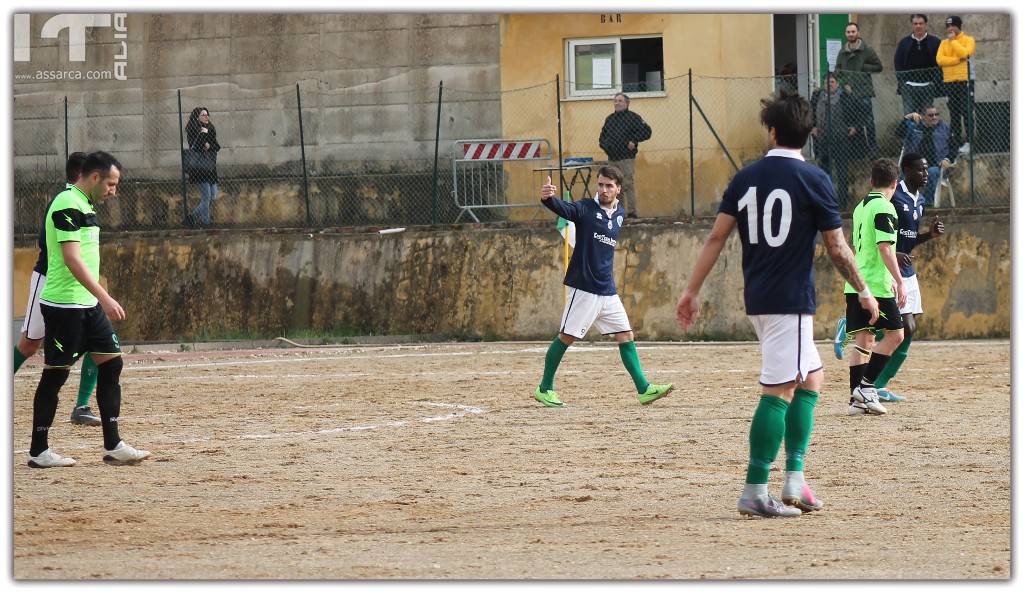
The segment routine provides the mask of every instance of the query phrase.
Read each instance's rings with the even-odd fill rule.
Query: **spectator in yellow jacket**
[[[941,42],[936,57],[936,63],[942,68],[944,85],[948,98],[953,139],[957,146],[961,146],[961,152],[969,152],[969,145],[964,146],[963,130],[965,124],[968,138],[971,134],[971,124],[968,114],[970,75],[969,59],[975,54],[975,39],[962,31],[962,19],[958,16],[950,16],[945,20],[947,38]]]

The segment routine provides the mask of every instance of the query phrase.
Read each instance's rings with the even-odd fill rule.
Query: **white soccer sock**
[[[768,496],[767,484],[751,484],[747,483],[744,487],[741,497],[745,499],[749,499]]]
[[[802,487],[805,480],[803,471],[786,471],[784,487],[789,486],[797,486]]]

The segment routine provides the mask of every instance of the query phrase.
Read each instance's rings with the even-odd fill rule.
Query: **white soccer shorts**
[[[904,287],[907,297],[905,306],[900,309],[901,315],[910,314],[923,314],[923,310],[921,294],[916,274],[908,278],[903,278]]]
[[[771,315],[752,315],[748,316],[758,336],[762,353],[762,364],[760,383],[765,386],[774,386],[796,381],[804,381],[810,373],[820,370],[823,366],[813,338],[813,315],[773,314]]]
[[[561,321],[561,332],[572,336],[578,339],[583,339],[594,323],[601,334],[606,335],[631,331],[629,321],[623,305],[618,295],[602,296],[569,287],[568,297]]]
[[[40,308],[40,297],[46,284],[46,277],[33,270],[31,277],[29,288],[27,307],[21,332],[26,334],[28,339],[35,340],[40,340],[44,338],[45,334],[45,327]]]

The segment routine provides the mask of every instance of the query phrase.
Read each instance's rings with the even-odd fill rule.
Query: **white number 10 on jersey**
[[[769,193],[765,203],[765,210],[763,220],[763,231],[765,242],[772,247],[779,247],[785,242],[790,229],[792,217],[792,207],[790,194],[782,189],[775,189]],[[738,203],[738,210],[747,209],[748,235],[750,244],[759,244],[758,228],[757,191],[756,186],[751,186],[743,197]],[[778,234],[772,234],[772,217],[776,204],[781,204],[781,217]]]

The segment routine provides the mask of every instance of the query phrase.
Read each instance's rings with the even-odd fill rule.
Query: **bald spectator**
[[[638,202],[635,189],[635,162],[640,142],[648,140],[652,134],[652,129],[639,114],[629,110],[630,99],[625,93],[617,93],[613,98],[614,110],[606,119],[600,134],[599,145],[607,154],[609,163],[621,170],[623,177],[619,198],[627,212],[627,218],[637,218],[639,214]]]

